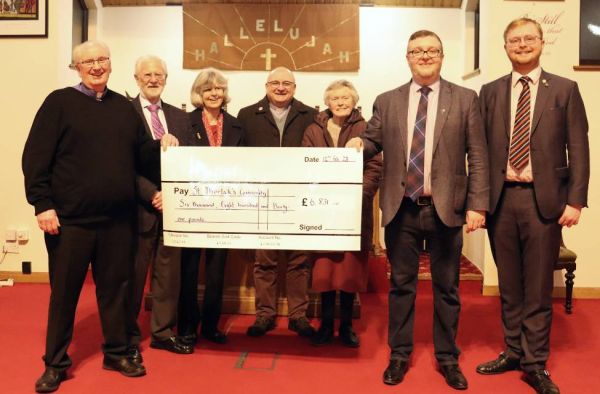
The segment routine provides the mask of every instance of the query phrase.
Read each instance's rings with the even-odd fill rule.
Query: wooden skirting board
[[[49,274],[46,272],[36,272],[29,274],[24,274],[20,272],[0,271],[0,280],[3,280],[11,278],[16,282],[27,283],[49,283]]]
[[[223,302],[223,313],[254,314],[254,289],[251,287],[226,287]],[[49,277],[47,272],[35,272],[31,274],[23,274],[19,272],[7,271],[0,271],[0,280],[11,278],[17,283],[49,283]],[[583,288],[579,287],[575,284],[573,296],[576,299],[600,299],[600,288]],[[486,296],[499,296],[499,286],[483,286],[482,294]],[[287,303],[285,298],[281,297],[278,303],[278,313],[285,315],[287,312]],[[565,287],[555,287],[553,293],[553,297],[565,297]],[[309,303],[309,311],[317,306],[317,295],[311,293]],[[203,294],[203,286],[199,290],[199,295],[200,301]],[[358,302],[356,300],[355,307]]]
[[[600,288],[579,288],[575,285],[573,292],[573,299],[596,299],[600,298]],[[486,296],[499,296],[499,286],[483,286],[482,294]],[[553,290],[553,298],[565,298],[565,287],[555,287]]]
[[[255,290],[251,287],[235,287],[231,286],[224,289],[223,300],[222,313],[227,314],[255,314]],[[319,295],[316,293],[309,292],[309,303],[307,313],[307,317],[320,317],[320,304]],[[279,296],[277,304],[277,314],[280,316],[287,316],[288,312],[287,298]],[[353,307],[353,318],[360,318],[361,310],[360,295],[356,295]],[[147,311],[152,309],[152,296],[149,292],[145,297],[144,307]],[[203,301],[204,286],[200,285],[198,291],[198,301],[200,305]],[[336,315],[339,315],[339,298],[336,302]]]

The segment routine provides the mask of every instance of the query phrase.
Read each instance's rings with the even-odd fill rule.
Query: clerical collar
[[[105,96],[106,95],[108,90],[106,86],[103,92],[99,93],[94,90],[89,88],[86,86],[81,82],[78,85],[74,86],[74,88],[86,95],[97,100],[98,101],[102,101],[102,100]]]

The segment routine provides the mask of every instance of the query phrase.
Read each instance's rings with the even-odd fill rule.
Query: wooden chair
[[[575,277],[574,272],[576,269],[576,261],[577,257],[576,253],[566,247],[561,238],[561,244],[558,259],[554,267],[555,270],[560,270],[565,269],[565,288],[566,290],[564,307],[567,314],[572,314],[572,304],[574,280]]]

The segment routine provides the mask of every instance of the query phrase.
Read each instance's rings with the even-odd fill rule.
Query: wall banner
[[[257,4],[183,4],[183,22],[184,44],[183,67],[187,69],[199,69],[207,67],[214,67],[223,70],[270,70],[279,66],[284,66],[294,71],[357,71],[359,67],[359,5]]]

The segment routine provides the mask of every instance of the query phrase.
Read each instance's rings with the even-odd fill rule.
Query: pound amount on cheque
[[[326,206],[330,205],[330,201],[326,198],[316,198],[304,197],[306,198],[302,198],[302,206],[306,207],[313,206]],[[337,205],[336,203],[332,203],[331,205]]]

